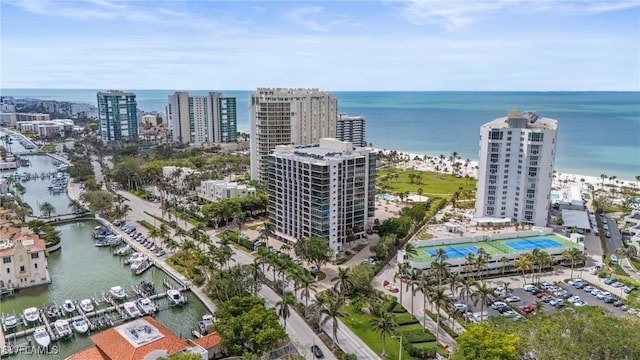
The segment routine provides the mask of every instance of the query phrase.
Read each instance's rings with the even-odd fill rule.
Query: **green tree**
[[[387,355],[386,350],[386,336],[392,334],[398,328],[398,324],[395,321],[393,314],[388,312],[385,312],[381,314],[370,319],[371,326],[374,331],[380,333],[382,344],[382,353],[381,355],[384,359]]]
[[[283,326],[286,331],[286,323],[287,319],[290,315],[291,311],[291,307],[294,306],[296,301],[294,296],[290,293],[286,293],[278,303],[277,301],[276,307],[279,315],[283,320]]]
[[[84,207],[80,202],[80,201],[73,199],[75,200],[71,200],[68,205],[74,213],[79,213],[86,210],[85,209]]]
[[[343,300],[349,292],[353,289],[353,276],[349,268],[338,267],[338,276],[337,274],[338,279],[334,287],[339,293]]]
[[[564,260],[566,260],[570,262],[571,266],[571,271],[570,278],[573,278],[573,270],[576,264],[579,263],[584,263],[586,260],[586,255],[581,251],[577,248],[571,248],[565,251],[564,251],[562,255]]]
[[[328,296],[321,312],[327,316],[320,322],[323,324],[330,320],[332,321],[333,346],[335,349],[337,342],[338,318],[346,316],[346,314],[343,309],[344,302],[340,299],[334,296]]]
[[[287,334],[279,322],[279,318],[275,310],[265,308],[264,299],[251,296],[234,297],[225,302],[215,314],[216,320],[214,330],[219,332],[222,338],[221,346],[224,354],[228,356],[234,355],[239,356],[245,354],[261,355],[277,347],[281,342],[287,338]]]
[[[455,360],[475,360],[479,359],[494,360],[514,360],[519,358],[518,350],[517,346],[519,341],[519,337],[491,326],[485,322],[468,326],[467,330],[460,335],[457,340],[457,346],[451,358]]]
[[[333,251],[329,245],[328,240],[320,237],[313,237],[309,238],[303,238],[298,240],[294,246],[294,251],[297,256],[307,260],[316,266],[320,270],[321,266],[330,261],[333,255]]]
[[[169,356],[169,360],[201,360],[201,356],[199,354],[193,353],[178,352],[173,354]]]
[[[47,202],[44,202],[40,205],[39,209],[42,214],[47,217],[50,217],[52,213],[55,213],[55,208],[51,203]]]

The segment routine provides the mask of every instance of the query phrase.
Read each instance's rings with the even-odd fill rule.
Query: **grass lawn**
[[[383,178],[391,172],[400,174],[399,178],[390,177],[386,182],[389,187],[389,193],[410,192],[408,193],[417,194],[418,187],[422,189],[422,195],[430,197],[443,197],[448,198],[461,187],[468,190],[472,191],[472,197],[475,197],[476,180],[472,178],[457,178],[449,174],[441,174],[429,171],[407,170],[394,168],[382,170],[378,174],[378,178],[377,185],[381,187],[384,182]],[[421,184],[414,183],[410,184],[409,177],[410,173],[422,175]]]
[[[346,306],[345,309],[347,316],[342,319],[345,324],[359,337],[375,352],[379,355],[382,353],[382,346],[381,337],[379,333],[372,331],[370,323],[371,315],[355,312],[352,306]],[[392,360],[399,360],[398,357],[400,347],[399,340],[388,335],[385,340],[386,343],[387,359]],[[402,359],[411,359],[408,353],[403,348],[402,353]]]

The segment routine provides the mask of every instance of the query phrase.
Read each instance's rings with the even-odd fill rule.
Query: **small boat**
[[[199,333],[203,335],[207,335],[213,328],[214,324],[214,320],[213,315],[209,314],[205,314],[207,315],[203,315],[202,320],[198,322],[199,328]]]
[[[141,312],[145,315],[150,315],[156,312],[157,308],[153,302],[148,298],[141,298],[136,301],[137,305]]]
[[[8,315],[10,316],[6,316],[3,320],[3,324],[5,331],[17,327],[18,323],[16,316],[12,315]]]
[[[94,308],[93,303],[91,299],[84,299],[80,301],[79,305],[83,312],[88,313],[93,312],[94,310]]]
[[[33,334],[34,339],[37,344],[43,347],[47,347],[50,345],[51,341],[51,337],[47,330],[45,326],[41,326],[37,328],[36,328]]]
[[[63,319],[59,319],[54,322],[54,327],[59,337],[63,337],[67,336],[72,335],[72,330],[70,326],[68,321]]]
[[[138,259],[146,257],[146,256],[144,253],[140,252],[133,252],[128,259],[123,262],[127,265],[128,265],[132,264],[138,260]]]
[[[72,324],[73,327],[76,332],[81,333],[85,333],[89,330],[89,326],[85,320],[81,317],[77,317],[73,319]]]
[[[118,256],[123,256],[129,254],[132,250],[132,248],[130,244],[127,244],[122,247],[119,248],[113,253]]]
[[[185,299],[181,293],[177,290],[173,289],[169,289],[166,294],[167,298],[175,305],[180,306],[184,305],[186,303]]]
[[[29,323],[36,323],[40,321],[39,313],[38,309],[35,307],[32,307],[28,308],[23,311],[24,319]]]
[[[137,258],[131,263],[130,268],[131,270],[135,272],[144,267],[149,262],[148,257],[144,256],[142,256]]]
[[[75,304],[70,300],[65,300],[63,305],[63,309],[66,313],[73,314],[76,309]]]
[[[141,311],[137,307],[135,302],[125,302],[123,305],[125,311],[130,318],[136,318],[142,316],[142,315]]]
[[[109,290],[109,294],[114,298],[119,299],[123,299],[127,297],[127,295],[123,288],[120,286],[114,286]]]
[[[46,316],[51,319],[57,318],[60,314],[60,312],[58,306],[54,303],[48,303],[45,307]]]
[[[150,282],[142,280],[139,286],[140,293],[141,292],[147,296],[153,295],[156,293],[154,284]]]

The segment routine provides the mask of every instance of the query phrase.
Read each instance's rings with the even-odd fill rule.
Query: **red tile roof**
[[[214,332],[209,334],[195,340],[194,341],[194,342],[202,347],[207,350],[220,344],[222,340],[222,339],[218,332]]]
[[[106,355],[99,350],[97,346],[91,346],[91,347],[81,351],[66,358],[65,360],[110,360]]]
[[[104,354],[103,358],[98,357],[95,359],[126,360],[142,360],[150,353],[157,350],[165,350],[169,355],[189,347],[188,343],[177,336],[168,329],[151,317],[147,316],[135,321],[144,320],[157,329],[163,336],[160,338],[136,347],[117,330],[118,327],[109,329],[92,336],[91,338],[100,352]],[[83,360],[84,358],[72,359],[75,360]],[[125,324],[119,326],[127,325]]]

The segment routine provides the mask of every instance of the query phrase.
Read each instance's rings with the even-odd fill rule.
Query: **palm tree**
[[[262,225],[262,229],[259,231],[261,236],[264,240],[268,248],[269,243],[268,242],[269,238],[274,236],[274,232],[275,228],[274,224],[273,224],[269,222],[264,222]]]
[[[417,285],[417,290],[423,293],[423,324],[425,324],[425,327],[423,327],[423,331],[427,330],[426,329],[426,310],[427,299],[431,300],[430,299],[434,289],[433,284],[433,280],[430,273],[424,273],[420,279]]]
[[[523,279],[523,284],[527,283],[526,282],[526,271],[531,270],[532,266],[532,263],[530,254],[526,253],[520,256],[515,262],[515,266],[517,271],[522,271]]]
[[[507,265],[509,261],[509,258],[505,257],[507,256],[503,256],[500,259],[501,264],[502,262],[502,275],[504,275],[506,268]]]
[[[79,213],[85,210],[84,206],[80,203],[80,201],[74,199],[69,202],[68,206],[72,211],[74,213]]]
[[[55,213],[55,208],[51,203],[47,202],[43,202],[40,206],[39,209],[42,214],[47,217],[50,217],[52,213]]]
[[[467,308],[468,310],[469,300],[474,292],[474,287],[476,283],[475,279],[469,278],[465,278],[460,285],[459,290],[460,296],[465,302],[465,308]],[[465,315],[465,322],[467,321],[467,317]]]
[[[344,300],[347,293],[351,290],[354,285],[353,275],[350,268],[346,268],[338,267],[338,280],[333,288],[339,289],[340,296]]]
[[[419,269],[414,268],[410,273],[409,279],[407,279],[407,288],[410,284],[411,288],[411,294],[412,292],[411,302],[411,310],[410,312],[412,319],[414,315],[413,313],[415,294],[417,290],[416,287],[419,283],[423,275],[423,271]]]
[[[404,250],[407,257],[408,258],[411,256],[409,255],[416,256],[418,255],[418,251],[415,245],[409,242],[404,246]]]
[[[443,259],[444,258],[440,258],[432,262],[431,266],[431,270],[436,276],[438,280],[438,286],[441,286],[444,279],[448,277],[450,264]]]
[[[485,304],[488,305],[493,301],[493,289],[485,283],[476,282],[476,291],[472,295],[472,299],[474,300],[474,304],[477,304],[479,300],[481,303],[481,316],[485,315],[484,314],[484,308]]]
[[[400,285],[399,300],[400,304],[404,303],[403,302],[402,285],[402,278],[409,267],[408,264],[404,263],[400,263],[399,265],[398,263],[398,272],[394,274],[394,278],[393,279],[395,283],[395,280],[400,279],[401,283]],[[404,286],[408,286],[408,283],[407,285]]]
[[[440,307],[446,305],[450,298],[446,295],[444,287],[438,287],[432,292],[431,301],[435,304],[436,318],[437,327],[436,330],[436,344],[439,344],[440,322]]]
[[[292,293],[286,293],[282,298],[276,305],[279,317],[280,315],[283,319],[283,326],[286,332],[286,319],[290,316],[290,312],[291,306],[295,305],[296,300]]]
[[[299,287],[302,291],[302,296],[306,297],[305,298],[305,307],[309,307],[308,302],[311,292],[311,290],[316,290],[317,288],[313,280],[308,274],[304,274],[299,280]]]
[[[322,320],[321,325],[325,324],[330,318],[332,321],[333,343],[333,347],[335,348],[337,344],[337,340],[338,320],[339,317],[345,317],[346,313],[342,309],[344,302],[340,299],[334,296],[330,296],[326,298],[326,302],[322,313],[327,316]]]
[[[564,259],[570,261],[571,265],[571,271],[570,278],[573,278],[573,270],[576,263],[581,263],[585,261],[586,257],[584,253],[577,248],[571,248],[565,251],[564,251],[562,255]]]
[[[382,346],[382,352],[381,357],[385,358],[387,356],[386,351],[386,335],[391,335],[398,328],[398,324],[395,321],[393,314],[388,312],[384,312],[378,316],[375,316],[369,320],[372,328],[375,332],[379,332],[381,336]]]

